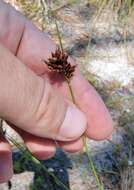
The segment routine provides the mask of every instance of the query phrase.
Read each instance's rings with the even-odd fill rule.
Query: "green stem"
[[[62,40],[59,29],[57,21],[55,17],[54,16],[55,26],[56,24],[56,29],[59,41],[61,50],[63,52],[64,51],[63,47]]]
[[[104,190],[103,185],[101,183],[96,171],[96,169],[93,162],[91,152],[90,153],[89,149],[87,145],[87,141],[85,137],[83,140],[85,149],[88,157],[89,163],[89,167],[91,167],[92,172],[95,177],[97,185],[99,190]]]
[[[95,177],[97,185],[99,190],[104,190],[104,189],[97,174],[96,169],[93,162],[91,152],[89,150],[87,143],[86,135],[84,135],[83,138],[83,142],[84,148],[86,152],[89,162],[89,167],[91,168],[92,172]],[[69,89],[72,100],[72,101],[76,106],[76,103],[74,95],[72,88],[72,87],[69,80],[67,79],[66,79]]]
[[[32,160],[35,164],[39,164],[44,171],[51,177],[53,178],[56,184],[64,188],[64,190],[72,190],[69,188],[56,177],[53,173],[49,172],[46,166],[41,163],[38,159],[33,156],[31,152],[20,144],[10,136],[7,134],[6,136],[8,137],[9,141],[13,143],[23,154],[26,153],[32,158]]]
[[[88,148],[86,140],[86,135],[83,135],[83,142],[84,148],[86,151],[87,156],[89,161],[89,167],[91,164],[91,167],[93,174],[95,177],[97,185],[99,189],[100,190],[104,190],[103,186],[102,186],[98,176],[94,165],[92,160],[92,156]],[[75,97],[73,91],[72,87],[70,83],[70,80],[69,79],[65,77],[65,79],[68,85],[69,90],[72,100],[73,103],[78,107],[76,103]],[[59,39],[60,47],[62,51],[63,53],[64,51],[62,41],[59,29],[58,24],[55,18],[55,23],[58,37]]]
[[[67,186],[62,183],[53,173],[49,172],[46,166],[41,164],[41,162],[33,156],[31,155],[34,162],[41,165],[41,166],[45,172],[49,174],[49,176],[50,176],[54,179],[56,184],[62,187],[66,190],[70,190]]]
[[[55,12],[53,10],[52,12],[51,6],[49,6],[49,10],[51,14],[51,15],[54,19],[55,24],[56,28],[56,30],[58,38],[60,45],[61,51],[64,52],[62,41],[61,35],[59,29],[57,21],[55,16]]]
[[[68,86],[71,98],[73,103],[76,105],[75,97],[73,91],[72,87],[69,80],[66,78],[65,78]]]
[[[73,103],[76,104],[74,95],[72,89],[71,85],[70,84],[69,82],[68,85],[70,92],[72,100]]]

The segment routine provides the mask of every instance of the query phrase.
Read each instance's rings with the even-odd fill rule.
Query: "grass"
[[[63,183],[62,182],[62,181],[51,172],[49,171],[45,165],[31,154],[31,152],[29,152],[29,150],[23,145],[22,145],[15,140],[8,134],[6,134],[6,136],[11,143],[17,148],[18,148],[19,152],[20,150],[22,154],[22,158],[21,158],[22,160],[21,165],[17,162],[14,166],[14,168],[17,172],[23,170],[23,163],[24,165],[23,161],[26,160],[27,162],[30,161],[30,162],[32,161],[34,163],[38,170],[42,170],[41,169],[45,171],[43,172],[45,172],[55,181],[55,185],[56,184],[60,187],[61,187],[65,190],[72,190]],[[37,179],[41,182],[42,182],[41,175],[40,178]]]

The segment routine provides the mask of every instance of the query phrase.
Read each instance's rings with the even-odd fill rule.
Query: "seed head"
[[[47,60],[49,61],[44,61],[47,65],[50,70],[58,73],[62,75],[63,75],[63,76],[66,80],[70,81],[73,76],[74,70],[75,72],[76,65],[74,65],[72,66],[68,61],[68,54],[64,52],[61,50],[60,49],[58,46],[55,51],[56,52],[52,52],[51,55],[51,57]]]

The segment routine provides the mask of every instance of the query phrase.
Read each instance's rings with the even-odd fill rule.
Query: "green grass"
[[[19,152],[20,150],[22,154],[22,156],[19,163],[18,161],[14,163],[14,169],[16,172],[20,172],[26,169],[25,162],[30,162],[34,163],[34,164],[37,169],[38,170],[42,170],[50,176],[58,186],[63,188],[65,190],[71,190],[70,188],[65,185],[62,181],[51,172],[50,172],[44,164],[32,155],[32,153],[23,145],[19,143],[13,138],[8,134],[6,134],[7,137],[10,142],[17,148],[18,148]],[[38,185],[43,181],[42,176],[39,176],[37,179],[36,184]],[[33,188],[32,184],[30,188],[33,190]],[[38,189],[35,186],[34,189],[36,188],[36,190]]]

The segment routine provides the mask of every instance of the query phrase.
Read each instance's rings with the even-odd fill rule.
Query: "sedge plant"
[[[52,17],[54,20],[57,34],[59,41],[60,47],[57,47],[57,48],[54,53],[53,51],[51,54],[51,57],[47,60],[49,61],[44,61],[44,62],[48,67],[51,70],[49,71],[55,72],[62,76],[66,82],[67,83],[71,98],[73,103],[78,107],[79,107],[76,102],[74,92],[71,85],[71,80],[74,74],[76,67],[76,65],[71,65],[68,60],[68,55],[64,50],[61,36],[57,20],[56,21],[55,13],[54,15],[52,11]],[[97,173],[95,166],[93,162],[92,156],[87,143],[86,135],[83,135],[83,142],[84,152],[86,152],[88,159],[89,163],[89,167],[90,167],[94,176],[95,177],[97,186],[99,190],[104,190],[103,186]]]

